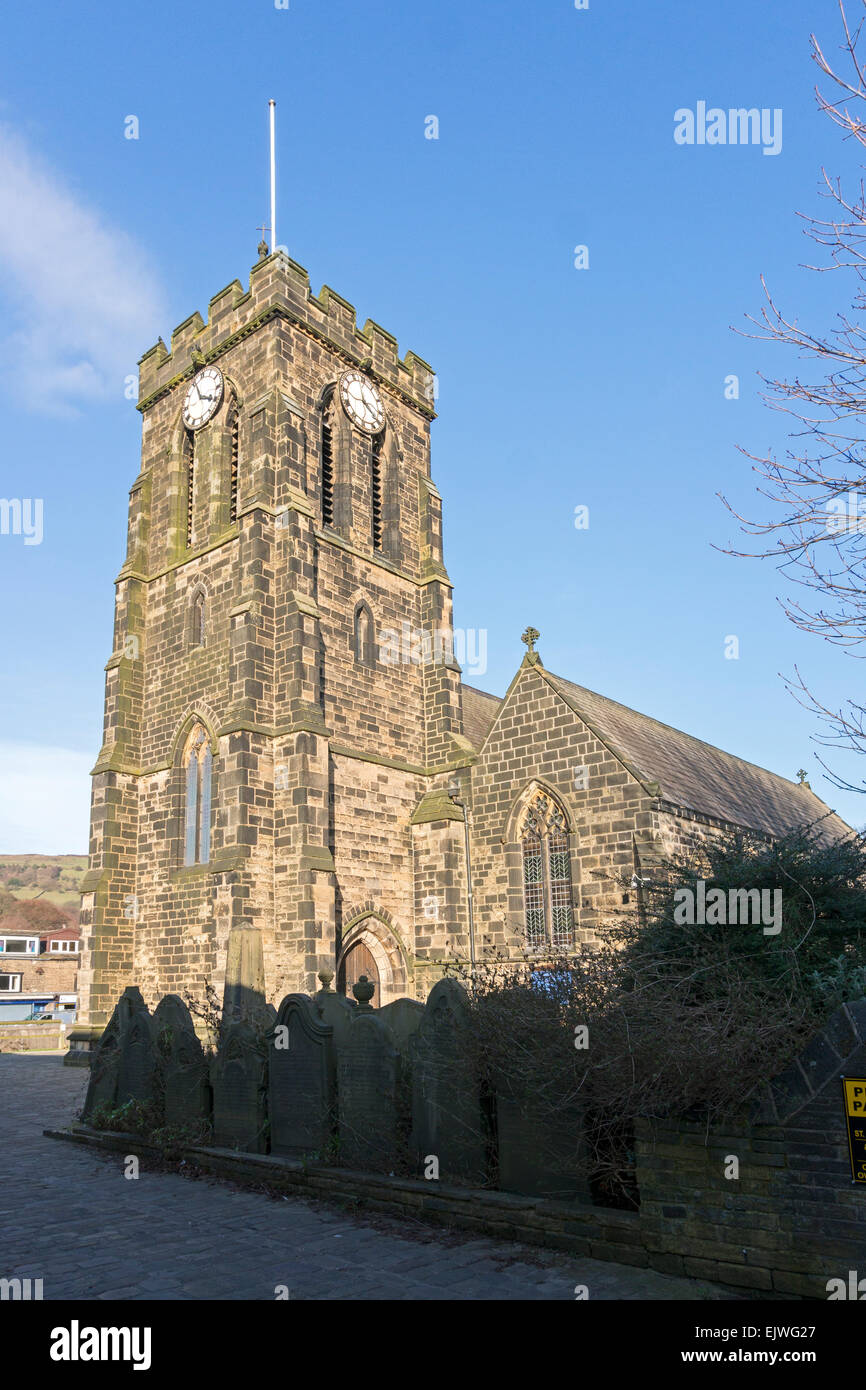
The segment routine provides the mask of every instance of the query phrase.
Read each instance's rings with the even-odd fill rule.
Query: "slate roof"
[[[642,780],[658,784],[660,798],[674,805],[734,824],[777,835],[827,816],[828,806],[810,789],[745,760],[545,670],[540,672],[575,712]],[[501,701],[471,687],[464,687],[465,733],[476,749],[480,748],[492,724]],[[821,832],[833,837],[849,835],[852,829],[834,812],[822,822]]]
[[[463,683],[462,690],[462,698],[464,733],[476,750],[480,749],[495,718],[502,701],[499,697],[494,696]]]

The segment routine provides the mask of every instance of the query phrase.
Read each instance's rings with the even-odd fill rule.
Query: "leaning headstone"
[[[428,998],[423,1017],[410,1045],[412,1065],[412,1146],[422,1171],[436,1173],[444,1182],[457,1178],[479,1185],[486,1181],[487,1131],[482,1111],[479,1082],[469,1061],[467,1044],[468,1002],[465,990],[457,981],[445,978],[436,984]]]
[[[210,1089],[208,1079],[208,1066],[188,1008],[178,995],[167,995],[162,999],[154,1012],[153,1021],[158,1052],[161,1060],[164,1088],[164,1116],[166,1125],[181,1126],[207,1117],[210,1112]]]
[[[399,1056],[389,1029],[374,1012],[360,1011],[353,1020],[338,1053],[338,1092],[340,1163],[350,1167],[388,1173],[394,1168],[398,1152],[398,1112]]]
[[[261,1030],[242,1019],[227,1024],[222,1030],[219,1049],[211,1070],[213,1096],[214,1144],[218,1147],[238,1149],[248,1152],[263,1153],[267,1151],[266,1130],[267,1104],[266,1048]]]
[[[268,1038],[269,1105],[272,1153],[293,1156],[321,1154],[333,1136],[335,1117],[335,1054],[332,1026],[321,1021],[309,996],[302,994],[291,994],[284,998],[278,1011],[276,1023]]]
[[[378,1016],[391,1030],[397,1049],[404,1057],[409,1054],[410,1040],[417,1030],[424,1015],[424,1005],[417,1001],[406,997],[401,997],[378,1010]]]
[[[92,1061],[89,1085],[82,1114],[84,1120],[90,1120],[98,1106],[114,1108],[117,1104],[117,1098],[122,1046],[135,1012],[145,1006],[139,988],[130,985],[122,994],[103,1033],[97,1043]]]

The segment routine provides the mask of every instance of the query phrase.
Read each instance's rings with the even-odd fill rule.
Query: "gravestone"
[[[91,1066],[91,1074],[81,1119],[90,1120],[97,1107],[106,1106],[113,1108],[117,1105],[117,1098],[122,1046],[134,1014],[139,1008],[144,1009],[145,1005],[139,989],[132,985],[123,992],[106,1027],[96,1045]]]
[[[486,1181],[487,1128],[482,1111],[479,1081],[469,1062],[466,1033],[468,1008],[467,994],[458,982],[447,978],[438,982],[429,995],[420,1024],[410,1043],[412,1067],[412,1146],[421,1169],[425,1170],[430,1158],[438,1159],[438,1177],[445,1182],[458,1178],[480,1186]]]
[[[122,1105],[129,1102],[150,1103],[156,1106],[160,1113],[162,1108],[158,1061],[152,1018],[140,995],[138,1000],[131,1002],[129,1022],[121,1043],[117,1093],[117,1104]]]
[[[263,1153],[267,1151],[266,1132],[267,1106],[267,1058],[265,1042],[261,1031],[243,1018],[230,1023],[222,1029],[219,1049],[211,1070],[213,1096],[214,1144],[218,1147],[238,1149],[248,1152]]]
[[[586,1153],[583,1108],[574,1102],[564,1104],[553,1113],[550,1102],[544,1104],[522,1082],[503,1074],[497,1077],[495,1088],[498,1146],[498,1188],[503,1191],[558,1200],[592,1201],[585,1167]]]
[[[338,1052],[342,1043],[348,1035],[350,1025],[357,1012],[357,1004],[329,987],[334,975],[329,971],[321,971],[318,977],[323,985],[314,997],[313,1001],[317,1016],[322,1023],[332,1027],[335,1048]]]
[[[274,1015],[273,1006],[266,1004],[263,952],[261,932],[251,921],[241,920],[232,925],[228,938],[222,1010],[222,1025],[245,1020],[264,1030],[273,1025]]]
[[[378,1016],[390,1029],[398,1051],[403,1057],[408,1057],[411,1037],[416,1033],[424,1014],[424,1005],[417,1001],[406,997],[401,997],[378,1010]]]
[[[154,1032],[161,1062],[164,1087],[164,1116],[166,1125],[179,1126],[208,1117],[211,1105],[207,1063],[188,1008],[178,995],[168,995],[161,1000],[153,1015]]]
[[[398,1098],[400,1058],[390,1031],[376,1013],[359,1012],[350,1025],[347,1036],[340,1044],[337,1061],[340,1162],[350,1167],[390,1173],[395,1165],[398,1153]]]
[[[278,1011],[275,1027],[268,1035],[269,1110],[271,1123],[271,1148],[273,1153],[296,1157],[306,1154],[321,1154],[333,1136],[335,1116],[335,1054],[332,1025],[321,1022],[310,996],[292,993],[284,998]]]

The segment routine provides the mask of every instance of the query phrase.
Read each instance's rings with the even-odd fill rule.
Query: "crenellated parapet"
[[[358,329],[355,307],[324,285],[317,297],[311,294],[308,272],[280,249],[252,267],[248,291],[236,279],[210,300],[206,322],[197,310],[172,332],[170,352],[161,338],[140,360],[139,396],[138,409],[143,411],[205,363],[216,361],[233,346],[272,318],[284,318],[343,356],[347,366],[358,367],[394,390],[429,419],[434,419],[434,374],[430,365],[410,351],[401,360],[397,340],[371,319]]]

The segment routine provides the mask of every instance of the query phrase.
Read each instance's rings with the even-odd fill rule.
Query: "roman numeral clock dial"
[[[219,408],[222,401],[224,391],[223,376],[216,367],[208,367],[198,372],[193,379],[184,398],[182,415],[184,424],[188,429],[197,430],[207,424]]]
[[[374,435],[380,432],[385,422],[385,413],[383,401],[376,387],[358,371],[350,371],[343,374],[340,380],[340,396],[344,411],[353,424],[368,434]]]

